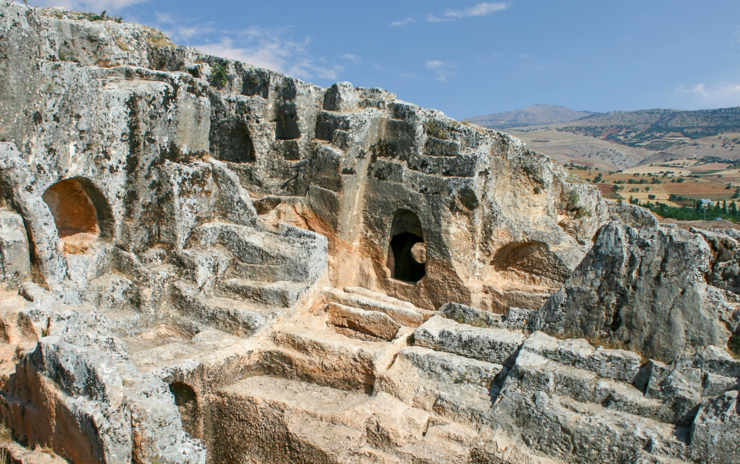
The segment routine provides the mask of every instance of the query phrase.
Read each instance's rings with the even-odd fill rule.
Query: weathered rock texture
[[[725,346],[728,340],[740,327],[740,313],[736,304],[728,303],[723,292],[707,282],[734,288],[733,266],[737,267],[737,260],[733,255],[738,243],[726,234],[703,232],[704,236],[712,239],[708,243],[701,234],[694,234],[675,228],[658,228],[636,229],[623,224],[613,223],[601,229],[594,246],[562,290],[558,291],[543,307],[533,326],[563,337],[584,337],[631,349],[658,360],[671,362],[683,353],[702,349],[708,345]],[[715,252],[709,245],[714,244]]]
[[[728,353],[737,324],[738,242],[730,232],[692,233],[660,229],[648,212],[628,205],[609,206],[592,187],[572,181],[560,166],[507,135],[462,124],[441,114],[400,101],[388,92],[340,83],[325,90],[284,75],[174,45],[157,30],[59,9],[38,9],[0,0],[0,415],[19,444],[46,449],[73,463],[291,463],[518,463],[589,462],[620,463],[737,462],[737,397],[740,362]],[[577,339],[559,340],[533,328],[634,350],[608,349]]]

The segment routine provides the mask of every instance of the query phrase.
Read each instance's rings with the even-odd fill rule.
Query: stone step
[[[332,302],[327,305],[327,310],[329,322],[335,326],[355,330],[368,335],[389,341],[395,338],[401,326],[384,313],[374,311],[370,311],[346,306]]]
[[[347,286],[342,289],[347,293],[351,293],[371,298],[395,305],[410,308],[408,309],[416,310],[420,309],[411,303],[377,292],[361,287],[355,287]]]
[[[235,278],[240,279],[267,282],[290,281],[297,277],[286,265],[252,264],[247,264],[234,260],[230,268],[224,275],[227,279],[231,279]]]
[[[596,404],[579,402],[568,397],[550,396],[544,392],[536,392],[528,394],[509,394],[504,391],[495,408],[504,411],[516,411],[516,420],[524,442],[535,451],[566,462],[585,463],[597,462],[607,464],[630,463],[640,462],[644,463],[679,462],[686,458],[689,439],[689,429],[659,422],[639,416],[603,407]],[[643,454],[640,460],[635,461],[636,455],[647,452],[647,457]]]
[[[343,288],[344,292],[355,294],[366,297],[396,306],[405,307],[421,314],[425,321],[436,315],[441,314],[437,311],[429,310],[417,307],[412,303],[389,296],[384,294],[366,289],[362,287],[348,287]]]
[[[433,414],[407,405],[385,394],[369,395],[358,392],[350,392],[290,379],[267,376],[254,376],[217,390],[209,403],[215,430],[239,430],[239,433],[214,433],[212,461],[217,462],[255,462],[286,463],[290,462],[339,463],[464,462],[468,461],[469,449],[454,441],[455,437],[463,436],[476,437],[475,431],[437,419]]]
[[[183,274],[186,278],[195,283],[197,287],[202,288],[209,286],[212,282],[220,277],[231,265],[233,258],[222,247],[214,247],[206,250],[200,249],[193,249],[177,250],[172,254],[175,265],[183,270]]]
[[[595,348],[584,339],[573,339],[559,340],[542,332],[535,332],[522,344],[522,350],[534,353],[554,361],[593,372],[599,376],[629,383],[633,383],[639,374],[643,359],[637,354],[630,351],[614,349]]]
[[[204,224],[194,230],[188,242],[187,249],[205,250],[222,249],[241,264],[277,266],[281,268],[281,278],[285,280],[313,282],[326,272],[328,265],[328,240],[322,235],[283,224],[279,224],[275,230],[265,230],[232,224],[213,222]]]
[[[441,316],[435,316],[414,331],[414,345],[455,354],[462,356],[487,362],[505,365],[523,344],[525,337],[521,334],[504,329],[482,328],[459,323]]]
[[[354,293],[348,293],[338,289],[334,289],[323,293],[328,302],[335,302],[346,306],[358,308],[370,311],[382,312],[401,325],[412,327],[417,327],[423,323],[425,319],[425,314],[422,314],[423,310],[406,306],[401,306],[367,296]]]
[[[288,281],[268,282],[263,282],[240,279],[227,279],[220,282],[214,290],[216,296],[248,301],[258,304],[283,308],[288,308],[294,306],[298,300],[306,291],[308,287],[305,283]]]
[[[607,409],[642,417],[667,424],[676,424],[689,411],[679,408],[671,402],[647,398],[635,387],[626,383],[600,377],[591,371],[566,365],[548,359],[526,350],[522,350],[517,357],[515,364],[504,385],[504,389],[511,388],[532,392],[539,391],[562,397],[567,397],[579,402],[598,404]]]
[[[325,322],[318,318],[306,322],[314,325],[286,328],[278,331],[272,336],[277,350],[265,350],[263,371],[284,377],[310,380],[321,385],[327,385],[343,389],[352,389],[371,390],[378,372],[389,367],[398,351],[406,344],[407,333],[403,333],[391,343],[359,340],[326,330]]]
[[[402,348],[391,368],[379,374],[376,384],[376,392],[385,392],[404,402],[453,420],[475,426],[492,422],[491,409],[494,393],[494,379],[504,369],[502,365],[475,360],[452,354],[434,351],[426,348],[412,346]]]
[[[250,336],[266,325],[269,320],[273,319],[283,312],[277,307],[270,307],[223,297],[208,297],[200,295],[197,289],[182,281],[178,281],[173,286],[173,298],[175,302],[175,307],[179,309],[180,313],[187,318],[194,319],[197,323],[215,327],[226,332],[241,336]]]

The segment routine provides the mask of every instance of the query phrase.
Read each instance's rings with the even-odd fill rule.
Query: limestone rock
[[[637,229],[613,222],[602,229],[592,249],[563,289],[557,292],[543,307],[534,319],[533,327],[561,336],[587,337],[634,350],[655,359],[670,362],[685,352],[697,352],[709,345],[724,346],[740,321],[740,315],[736,307],[726,301],[719,290],[707,284],[705,278],[710,269],[710,248],[701,236],[676,229]]]
[[[733,230],[685,232],[660,226],[645,209],[606,202],[595,187],[573,182],[561,166],[508,135],[460,123],[438,112],[400,101],[392,93],[339,83],[325,89],[279,73],[172,44],[160,31],[102,16],[0,0],[0,359],[0,418],[25,445],[48,449],[71,462],[143,463],[268,462],[375,463],[609,463],[670,464],[734,461],[740,361],[729,353],[737,338],[738,234]]]
[[[22,217],[20,215],[7,211],[0,210],[0,280],[8,280],[21,281],[31,276],[30,256],[27,236]]]
[[[416,345],[456,354],[492,363],[503,364],[518,350],[525,339],[522,335],[500,329],[490,329],[474,327],[464,324],[460,324],[450,320],[435,316],[418,328],[414,334],[414,341]]]
[[[500,315],[496,315],[467,306],[455,303],[447,303],[440,308],[440,312],[448,318],[460,323],[481,327],[496,327],[501,321]]]
[[[723,394],[707,401],[700,408],[692,428],[692,439],[693,455],[695,459],[709,463],[732,462],[740,459],[740,452],[735,444],[740,431],[740,404],[738,400],[739,391],[735,390]]]

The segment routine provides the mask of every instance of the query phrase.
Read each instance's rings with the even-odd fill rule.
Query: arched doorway
[[[81,253],[87,250],[90,243],[96,241],[100,238],[107,238],[111,235],[112,215],[104,197],[91,182],[85,179],[74,178],[60,181],[48,188],[44,193],[42,197],[52,213],[59,236],[62,241],[65,253]]]
[[[391,230],[391,236],[388,257],[388,266],[394,279],[411,283],[416,283],[426,275],[426,246],[421,222],[416,214],[407,210],[400,210],[395,216]]]

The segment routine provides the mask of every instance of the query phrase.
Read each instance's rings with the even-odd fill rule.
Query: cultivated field
[[[718,163],[708,163],[695,160],[674,160],[672,165],[639,166],[622,171],[604,171],[586,166],[565,165],[570,173],[584,181],[595,184],[606,198],[627,200],[631,197],[638,199],[642,202],[661,202],[673,206],[681,206],[690,204],[690,200],[706,199],[715,201],[732,199],[740,185],[740,172],[732,164]],[[684,201],[677,200],[676,197],[684,197]],[[675,195],[674,200],[670,201],[671,195]]]

